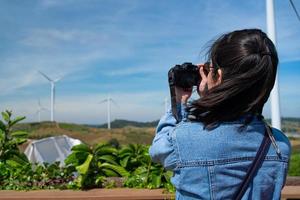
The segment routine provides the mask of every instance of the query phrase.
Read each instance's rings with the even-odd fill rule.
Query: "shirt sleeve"
[[[172,134],[178,122],[177,122],[172,113],[171,108],[162,116],[160,120],[156,129],[156,134],[154,138],[151,146],[149,150],[149,152],[151,159],[155,162],[161,163],[165,168],[171,170],[175,168],[176,166],[177,158],[175,150],[173,147]],[[179,118],[179,122],[185,120],[187,115],[185,110],[186,106],[183,104],[177,104],[177,110]]]

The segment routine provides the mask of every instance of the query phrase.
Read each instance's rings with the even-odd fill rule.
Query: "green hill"
[[[55,136],[60,135],[67,135],[74,138],[79,139],[91,145],[101,142],[113,140],[117,139],[120,144],[138,143],[141,144],[151,144],[153,138],[155,133],[155,127],[143,127],[123,126],[123,128],[114,128],[110,130],[103,128],[98,128],[87,125],[74,124],[68,123],[44,122],[40,123],[23,123],[16,125],[16,130],[24,130],[28,132],[30,139],[39,139],[47,137]]]
[[[150,122],[140,122],[125,120],[119,119],[117,119],[111,122],[111,127],[114,128],[123,128],[128,126],[139,127],[156,127],[158,123],[158,120]],[[107,127],[107,123],[106,123],[104,124],[103,124],[99,126],[95,126],[93,127],[101,128],[105,128]]]

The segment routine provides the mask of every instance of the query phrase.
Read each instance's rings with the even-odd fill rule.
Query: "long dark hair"
[[[221,122],[238,120],[241,116],[249,116],[244,124],[250,123],[255,115],[262,116],[263,107],[267,100],[274,85],[278,62],[277,52],[275,46],[265,33],[258,29],[246,29],[231,32],[223,35],[213,43],[208,53],[208,58],[211,62],[216,72],[218,68],[222,70],[222,82],[208,91],[206,95],[197,100],[193,101],[187,109],[192,120],[201,121],[207,127],[213,126]]]

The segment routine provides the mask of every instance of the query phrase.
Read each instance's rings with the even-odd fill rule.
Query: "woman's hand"
[[[205,69],[204,66],[204,64],[200,64],[199,67],[199,73],[201,77],[201,81],[197,89],[197,91],[200,97],[201,97],[205,96],[208,91],[209,90],[214,87],[220,84],[222,80],[222,73],[221,69],[218,69],[217,72],[216,77],[213,77],[213,70],[214,70],[212,66],[209,66],[209,67]]]
[[[175,87],[176,98],[176,102],[179,103],[181,103],[186,104],[192,93],[192,88],[183,88]]]

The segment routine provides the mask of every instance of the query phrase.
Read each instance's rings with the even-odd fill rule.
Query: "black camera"
[[[176,87],[180,88],[187,89],[193,88],[193,86],[197,86],[198,87],[201,81],[201,77],[199,71],[199,67],[196,65],[191,64],[193,63],[184,63],[181,65],[176,65],[172,68],[169,70],[168,75],[169,86],[170,90],[171,101],[172,113],[178,123],[180,119],[177,112],[177,108],[176,103],[177,105],[176,98]],[[211,63],[207,62],[203,65],[203,70],[205,75],[207,76],[210,70],[210,64]]]
[[[169,70],[168,75],[169,86],[170,90],[171,102],[172,113],[178,123],[180,119],[177,112],[176,99],[176,91],[175,87],[184,88],[184,89],[191,88],[194,86],[198,86],[201,80],[201,77],[199,73],[199,67],[190,63],[184,63],[181,65],[176,65],[172,68]]]
[[[201,76],[199,74],[199,67],[190,63],[184,63],[181,65],[176,65],[172,68],[169,70],[168,75],[169,84],[170,86],[174,86],[182,88],[191,88],[194,86],[198,86],[201,80]]]

